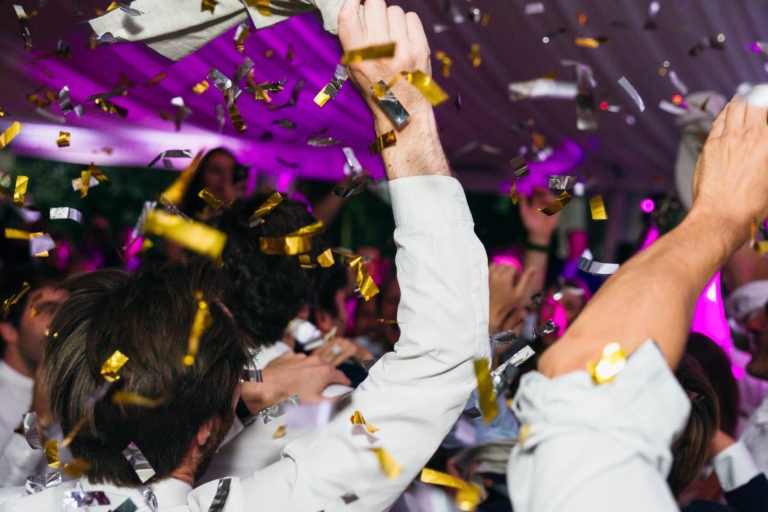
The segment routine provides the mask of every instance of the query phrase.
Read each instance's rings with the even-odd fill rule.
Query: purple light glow
[[[731,351],[732,343],[730,336],[730,330],[725,316],[720,287],[720,273],[718,272],[707,285],[704,290],[697,303],[691,329],[694,332],[699,332],[708,336],[724,349],[727,354]]]
[[[655,209],[655,204],[653,200],[649,198],[647,198],[641,201],[640,207],[643,212],[648,214],[652,213]]]
[[[507,255],[497,255],[492,258],[492,264],[511,267],[516,267],[518,271],[522,271],[522,265],[517,258]]]
[[[646,237],[646,238],[638,252],[640,252],[646,249],[659,238],[660,234],[658,228],[655,226],[651,226]]]

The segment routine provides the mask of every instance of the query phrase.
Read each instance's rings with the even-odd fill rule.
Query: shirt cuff
[[[724,491],[728,492],[748,483],[749,481],[760,473],[751,455],[744,444],[740,441],[737,442],[725,449],[713,458],[713,464],[719,480]]]

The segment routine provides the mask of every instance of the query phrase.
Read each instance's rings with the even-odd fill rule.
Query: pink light
[[[497,255],[492,258],[492,264],[500,265],[501,266],[516,267],[518,271],[522,271],[522,264],[515,258],[511,256],[505,255]]]
[[[638,252],[640,252],[646,249],[659,238],[660,234],[658,228],[655,226],[651,226],[646,237],[646,238]]]
[[[743,378],[745,374],[745,372],[744,368],[742,368],[736,365],[731,365],[731,370],[733,375],[736,380],[739,380]]]
[[[649,198],[647,198],[642,201],[640,206],[642,211],[649,214],[653,212],[655,209],[655,204],[653,200]]]
[[[724,349],[728,354],[732,345],[729,326],[725,318],[720,287],[720,273],[718,272],[707,285],[700,296],[697,303],[693,319],[691,330],[697,332],[704,334],[709,337]]]

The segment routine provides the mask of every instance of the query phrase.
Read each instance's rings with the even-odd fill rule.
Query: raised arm
[[[678,227],[633,258],[606,282],[559,342],[542,356],[538,368],[545,376],[552,377],[586,368],[589,361],[598,361],[603,348],[610,343],[618,341],[629,355],[647,339],[655,340],[670,365],[675,368],[683,352],[696,301],[707,281],[748,238],[753,220],[762,221],[768,216],[768,127],[766,110],[734,100],[718,116],[697,164],[694,179],[694,201],[691,211]]]

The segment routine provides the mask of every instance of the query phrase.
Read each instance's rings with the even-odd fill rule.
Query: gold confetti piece
[[[149,80],[143,83],[144,86],[149,86],[154,85],[167,78],[167,73],[166,71],[162,71]]]
[[[300,264],[301,268],[307,269],[311,269],[318,268],[316,264],[312,263],[310,256],[306,254],[302,254],[298,257]]]
[[[367,301],[378,294],[379,290],[376,284],[366,268],[363,261],[362,257],[351,252],[339,249],[333,249],[332,252],[339,255],[346,263],[349,267],[355,270],[357,286],[355,290],[358,296]]]
[[[241,114],[235,102],[232,102],[228,107],[228,112],[231,120],[237,132],[242,132],[248,129],[244,122]]]
[[[10,228],[5,228],[5,239],[28,240],[42,236],[45,234],[42,232],[29,232],[21,230]]]
[[[127,109],[119,106],[105,99],[101,98],[95,98],[94,102],[102,111],[113,114],[117,115],[123,118],[126,118],[128,113]]]
[[[81,183],[80,194],[80,198],[85,198],[88,193],[90,181],[93,172],[89,169],[81,171],[81,178],[80,185]]]
[[[398,325],[398,321],[393,319],[380,318],[376,318],[378,323],[394,325]]]
[[[372,156],[376,155],[385,149],[396,145],[397,140],[396,135],[394,129],[379,136],[370,146],[370,152]]]
[[[75,458],[63,468],[65,474],[74,478],[80,478],[85,474],[92,468],[92,464],[81,458]]]
[[[311,249],[311,238],[323,232],[323,223],[319,221],[310,225],[304,227],[283,237],[259,237],[260,248],[263,253],[271,255],[296,255],[309,252]]]
[[[532,131],[531,135],[533,144],[535,148],[540,149],[544,148],[546,144],[546,138],[540,132]]]
[[[206,80],[204,80],[194,85],[192,89],[195,94],[197,95],[201,95],[205,92],[207,91],[210,86],[209,82]]]
[[[611,382],[621,371],[625,367],[627,357],[624,351],[618,343],[610,343],[603,350],[602,356],[599,363],[589,363],[589,371],[592,376],[595,383],[600,384]]]
[[[320,266],[324,268],[328,268],[332,266],[335,262],[332,250],[331,251],[330,247],[317,256],[317,261]]]
[[[605,207],[603,200],[602,195],[597,195],[589,200],[591,214],[592,220],[606,220],[608,219]]]
[[[244,43],[247,38],[251,35],[247,21],[240,24],[237,29],[234,38],[235,46],[239,53],[244,53]]]
[[[212,15],[213,13],[214,15],[214,10],[216,5],[218,4],[218,0],[202,0],[201,5],[201,12],[210,11]]]
[[[513,205],[517,205],[519,202],[519,195],[516,189],[516,184],[517,183],[513,182],[510,187],[510,197],[513,204]]]
[[[13,196],[13,203],[17,206],[23,206],[28,185],[29,178],[26,176],[20,175],[16,178]]]
[[[213,194],[206,188],[204,188],[198,193],[198,197],[204,200],[209,206],[215,210],[217,210],[225,206],[232,204],[232,202],[227,202],[222,200],[218,198]]]
[[[364,418],[361,412],[356,409],[350,419],[353,425],[360,425],[364,426],[369,433],[372,434],[376,433],[379,429],[367,423]]]
[[[60,148],[65,147],[69,147],[70,145],[70,139],[71,135],[70,132],[60,131],[59,135],[56,141],[58,147]]]
[[[530,424],[526,423],[520,426],[519,435],[517,440],[518,444],[523,444],[530,434]]]
[[[468,56],[474,68],[479,68],[482,64],[482,57],[480,54],[480,45],[475,43],[471,45],[470,52]]]
[[[201,149],[196,155],[187,167],[181,172],[176,180],[161,194],[160,198],[161,202],[168,203],[175,205],[180,202],[189,184],[194,176],[196,170],[203,155],[203,151]]]
[[[377,455],[382,469],[389,479],[394,479],[402,472],[402,468],[391,456],[384,448],[373,448],[372,451]]]
[[[106,381],[111,382],[117,381],[120,377],[118,374],[119,371],[129,359],[128,357],[123,354],[117,349],[104,363],[101,368],[100,372]]]
[[[2,149],[6,146],[19,134],[22,129],[22,125],[19,121],[14,121],[0,136],[0,149]]]
[[[452,58],[448,57],[446,53],[442,51],[437,51],[435,56],[442,64],[442,73],[443,77],[448,78],[450,77],[450,73],[452,66]]]
[[[46,441],[44,447],[44,451],[46,458],[48,466],[55,469],[59,469],[64,467],[64,463],[60,462],[59,458],[59,454],[58,441],[54,439]]]
[[[285,198],[277,191],[275,191],[253,212],[249,219],[250,226],[253,227],[254,223],[260,223],[264,221],[262,218],[275,209]]]
[[[112,396],[112,402],[116,404],[127,404],[150,408],[154,408],[164,403],[165,399],[163,397],[153,398],[146,397],[137,393],[121,391],[116,391]]]
[[[348,51],[343,54],[341,62],[343,66],[347,66],[350,64],[360,62],[364,60],[373,60],[377,59],[390,58],[394,57],[396,44],[393,42],[380,45],[376,45]]]
[[[587,26],[588,22],[588,18],[586,13],[582,11],[577,14],[577,16],[578,22],[580,26]]]
[[[69,445],[80,430],[84,427],[88,420],[88,415],[81,417],[72,429],[63,440],[61,446],[64,447],[70,446]]]
[[[145,231],[175,241],[188,249],[208,257],[215,261],[220,261],[221,253],[226,243],[226,234],[197,222],[187,220],[177,215],[173,215],[157,210],[148,212],[145,224]]]
[[[582,37],[578,37],[574,39],[574,44],[581,47],[590,48],[598,48],[600,45],[609,41],[608,37],[600,37],[592,38]]]
[[[572,200],[572,196],[566,191],[563,191],[553,202],[544,208],[538,210],[547,215],[551,216],[559,212]]]
[[[0,108],[0,118],[5,117],[8,115],[6,111],[1,107]]]
[[[478,506],[483,499],[483,492],[479,487],[454,476],[428,468],[423,468],[420,476],[420,480],[425,483],[458,489],[454,499],[456,505],[460,510],[470,512],[476,510]]]
[[[2,318],[7,319],[10,312],[10,308],[17,303],[23,297],[30,291],[31,287],[27,281],[23,282],[20,290],[9,297],[3,300],[2,305]]]
[[[422,94],[433,106],[437,106],[447,100],[449,97],[441,87],[429,76],[420,70],[416,70],[416,71],[405,73],[404,76],[406,80],[419,90]]]
[[[285,436],[286,434],[287,427],[286,425],[282,425],[278,427],[278,428],[274,433],[272,437],[275,439],[281,438]]]
[[[474,366],[477,383],[479,406],[482,413],[484,422],[488,423],[498,416],[499,413],[496,395],[490,375],[489,365],[487,359],[474,359]]]
[[[199,348],[200,339],[205,332],[212,324],[212,319],[207,302],[203,298],[202,292],[197,291],[195,295],[195,300],[198,301],[198,307],[193,321],[188,343],[187,353],[183,358],[183,364],[186,366],[192,366]]]
[[[318,106],[323,107],[331,99],[333,99],[337,96],[348,77],[348,73],[346,67],[338,65],[334,73],[334,76],[330,82],[315,96],[314,101]]]

